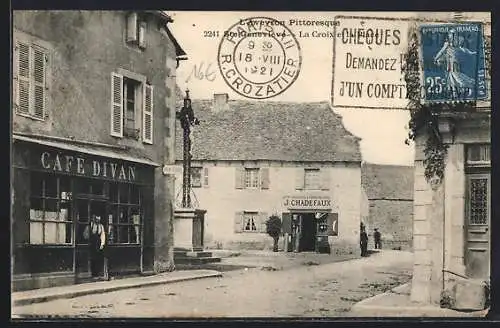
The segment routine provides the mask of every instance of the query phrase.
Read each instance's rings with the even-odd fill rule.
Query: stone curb
[[[377,301],[384,298],[391,297],[391,295],[403,295],[402,291],[406,289],[411,282],[394,288],[390,291],[365,299],[353,305],[351,309],[352,313],[358,316],[369,317],[450,317],[485,317],[488,312],[488,310],[470,312],[461,312],[429,305],[399,306],[395,304],[391,306],[387,305],[377,305]]]
[[[99,283],[88,283],[88,289],[76,290],[72,290],[73,285],[68,286],[67,290],[62,291],[51,294],[22,296],[17,298],[15,297],[15,293],[12,294],[12,306],[20,306],[51,301],[59,299],[68,299],[86,295],[111,292],[121,290],[142,287],[159,285],[206,278],[218,277],[222,277],[222,273],[217,271],[213,271],[211,272],[206,272],[202,274],[190,274],[186,276],[176,277],[164,277],[162,280],[160,276],[155,279],[116,284],[117,285],[109,285],[109,282],[103,282],[104,285],[95,285]]]

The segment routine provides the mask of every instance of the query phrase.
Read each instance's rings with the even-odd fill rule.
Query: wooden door
[[[490,275],[490,199],[490,174],[470,174],[467,177],[466,219],[466,245],[465,256],[466,272],[467,276],[471,278],[488,279]]]

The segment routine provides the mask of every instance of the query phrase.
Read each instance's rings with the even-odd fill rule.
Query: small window
[[[44,120],[46,113],[47,89],[47,72],[48,50],[37,45],[28,42],[16,41],[15,48],[14,89],[15,93],[14,97],[16,113],[38,119]]]
[[[245,168],[245,188],[258,188],[259,186],[259,169],[257,168]]]
[[[489,144],[475,144],[471,145],[468,145],[466,148],[467,160],[467,164],[486,164],[490,163],[491,159],[490,157],[491,149],[491,145]]]
[[[145,20],[141,16],[134,12],[127,15],[127,27],[126,31],[127,35],[127,43],[138,47],[142,49],[146,49],[146,34],[147,24]]]
[[[198,188],[202,186],[202,168],[200,167],[192,167],[191,174],[191,186],[194,187]]]
[[[138,140],[140,135],[139,134],[140,130],[138,127],[136,116],[137,108],[140,104],[140,97],[138,97],[140,90],[141,83],[132,79],[124,78],[123,85],[123,89],[124,101],[123,106],[124,110],[123,125],[123,133],[125,137],[130,137]]]
[[[258,213],[256,212],[244,212],[243,217],[243,227],[242,227],[244,232],[257,232],[258,230]]]
[[[320,170],[318,169],[305,169],[304,172],[305,176],[304,177],[304,188],[307,190],[316,190],[320,189]]]

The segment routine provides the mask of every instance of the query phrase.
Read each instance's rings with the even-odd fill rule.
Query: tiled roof
[[[362,166],[362,174],[361,183],[369,199],[406,200],[413,200],[414,166],[380,165],[376,164],[364,163]]]
[[[343,127],[341,116],[333,112],[327,102],[305,103],[229,100],[228,109],[216,112],[212,110],[213,100],[193,100],[192,105],[195,115],[202,123],[192,129],[193,150],[192,148],[192,160],[265,160],[288,161],[362,161],[359,146],[359,138],[353,135]],[[176,160],[182,160],[182,130],[178,120],[176,126]]]

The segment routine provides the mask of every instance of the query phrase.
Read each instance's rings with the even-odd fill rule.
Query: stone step
[[[221,261],[221,258],[217,257],[193,257],[189,256],[183,257],[175,257],[174,255],[174,263],[177,264],[181,264],[198,265],[210,263],[216,263]]]
[[[203,258],[208,257],[212,257],[212,252],[204,251],[195,251],[193,252],[187,252],[186,256],[191,257]]]

